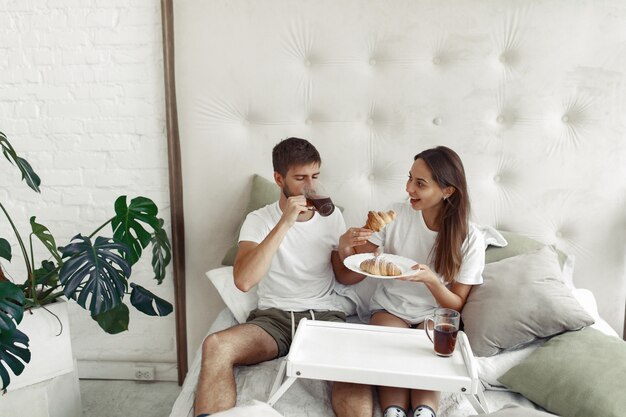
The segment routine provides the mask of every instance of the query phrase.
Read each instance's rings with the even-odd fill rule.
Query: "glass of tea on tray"
[[[317,180],[315,183],[305,186],[302,191],[307,201],[307,205],[318,212],[322,216],[329,216],[335,210],[335,206],[324,186]]]
[[[425,330],[428,337],[434,345],[434,351],[437,355],[445,357],[453,355],[460,323],[460,313],[454,310],[446,308],[437,308],[433,316],[428,318],[425,323]],[[431,325],[432,321],[433,336],[431,337],[430,331]]]

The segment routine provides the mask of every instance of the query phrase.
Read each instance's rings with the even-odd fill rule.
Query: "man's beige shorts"
[[[292,312],[273,308],[263,310],[257,309],[251,311],[246,322],[260,327],[273,337],[278,346],[278,357],[287,355],[292,341]],[[309,311],[293,312],[293,318],[296,329],[299,322],[302,318],[313,319],[322,321],[341,322],[345,322],[346,318],[345,313],[338,311],[327,311],[329,310],[317,311],[313,310],[313,314]]]

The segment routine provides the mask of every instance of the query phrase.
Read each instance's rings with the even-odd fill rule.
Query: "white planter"
[[[67,306],[67,301],[62,301],[24,312],[23,319],[18,328],[30,338],[29,348],[31,353],[31,360],[26,366],[22,374],[11,378],[11,382],[8,388],[8,392],[74,371]]]
[[[61,301],[26,312],[18,328],[30,338],[29,347],[31,354],[31,359],[20,376],[12,376],[6,394],[0,398],[0,417],[20,415],[27,415],[47,417],[79,417],[81,413],[80,393],[75,363],[72,354],[70,332],[67,308],[67,302]]]

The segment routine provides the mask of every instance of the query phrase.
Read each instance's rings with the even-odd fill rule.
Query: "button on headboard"
[[[475,221],[520,233],[553,245],[576,257],[574,285],[592,290],[598,300],[600,312],[618,332],[622,332],[626,286],[626,107],[626,7],[622,1],[519,1],[308,0],[176,0],[175,5],[176,76],[183,172],[186,233],[187,297],[191,352],[196,348],[210,320],[221,307],[217,296],[204,277],[204,272],[217,266],[231,243],[246,205],[253,173],[272,179],[271,149],[282,137],[297,136],[309,139],[319,148],[323,159],[322,176],[337,203],[344,207],[347,225],[362,225],[368,209],[384,209],[389,203],[405,198],[405,179],[415,153],[439,144],[454,148],[463,159],[468,177]]]

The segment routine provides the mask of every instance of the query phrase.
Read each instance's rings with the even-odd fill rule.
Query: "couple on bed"
[[[249,214],[241,228],[238,251],[234,266],[235,285],[245,292],[258,285],[259,304],[244,323],[210,335],[203,341],[201,369],[195,399],[195,416],[203,416],[234,407],[237,395],[233,367],[237,365],[251,365],[286,355],[299,320],[304,317],[315,320],[346,321],[333,288],[336,280],[347,285],[359,283],[365,277],[346,268],[342,260],[355,253],[374,252],[382,244],[387,252],[430,263],[415,265],[415,275],[408,278],[381,280],[371,302],[371,325],[406,327],[420,325],[439,306],[461,311],[472,285],[481,284],[484,261],[484,237],[468,222],[470,207],[463,164],[457,154],[449,148],[439,147],[418,153],[410,167],[406,187],[409,201],[393,206],[397,214],[396,220],[376,234],[366,228],[347,228],[339,209],[326,218],[308,208],[302,188],[315,182],[320,174],[321,158],[315,147],[304,139],[290,138],[279,142],[273,149],[274,180],[282,191],[278,201]],[[376,388],[384,417],[435,417],[440,395],[436,392],[382,387]],[[372,417],[374,390],[370,386],[335,382],[332,389],[332,405],[337,417]]]

